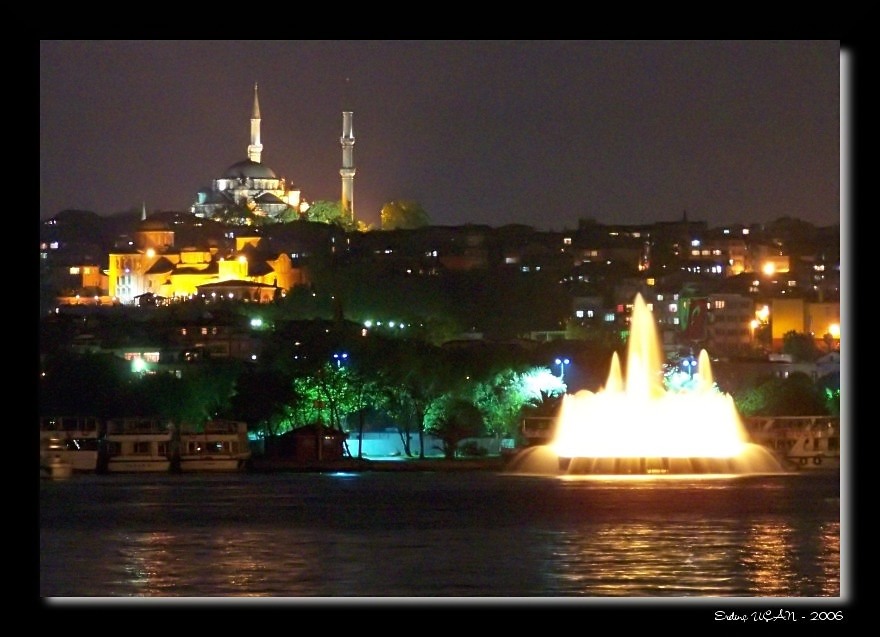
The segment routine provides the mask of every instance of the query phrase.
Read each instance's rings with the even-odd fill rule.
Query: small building
[[[348,437],[347,433],[321,425],[314,424],[298,428],[281,435],[273,446],[277,457],[291,459],[301,462],[311,462],[319,459],[317,453],[317,442],[319,435],[322,443],[320,460],[337,460],[346,456],[345,443]]]

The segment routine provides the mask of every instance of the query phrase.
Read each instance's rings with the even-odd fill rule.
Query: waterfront
[[[209,475],[78,475],[62,481],[40,481],[40,596],[55,598],[263,597],[301,599],[336,598],[561,598],[575,600],[622,598],[809,598],[840,602],[842,545],[840,481],[837,473],[612,479],[512,475],[493,471],[453,472],[366,472],[340,473],[256,473]]]

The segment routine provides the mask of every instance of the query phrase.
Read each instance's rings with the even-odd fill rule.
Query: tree
[[[410,200],[397,200],[386,203],[382,208],[380,214],[381,227],[383,230],[402,229],[411,229],[429,226],[430,222],[429,216],[422,206],[418,202]]]
[[[453,364],[453,360],[445,349],[417,340],[401,339],[388,341],[389,346],[383,363],[389,412],[408,428],[411,422],[417,429],[419,436],[419,458],[425,458],[426,415],[434,401],[449,393],[457,391],[464,380],[464,373]],[[410,454],[408,442],[409,434],[407,429],[404,441],[405,451]]]
[[[302,217],[297,209],[288,205],[275,219],[276,222],[283,223],[288,223],[298,220]]]
[[[385,339],[374,337],[367,339],[360,339],[351,343],[348,349],[350,353],[346,367],[351,388],[351,407],[357,415],[358,441],[357,458],[363,458],[363,437],[365,425],[365,412],[369,409],[384,409],[386,405],[384,386],[385,380],[381,371],[380,361],[384,359],[385,353]]]
[[[821,354],[815,343],[813,336],[806,333],[800,333],[793,331],[789,331],[784,334],[782,348],[783,353],[790,354],[795,362],[814,362]]]
[[[132,376],[130,363],[109,354],[70,354],[62,352],[47,357],[41,368],[38,405],[41,415],[50,416],[68,414],[86,414],[104,417],[124,415],[122,410],[131,406],[126,398],[130,393],[128,383]]]
[[[313,222],[326,223],[339,223],[342,219],[342,209],[339,201],[333,201],[321,200],[313,203],[308,207],[303,216],[305,220]]]
[[[286,405],[293,400],[292,380],[278,369],[261,368],[248,368],[239,376],[231,402],[232,415],[234,419],[246,421],[253,430],[262,430],[266,436],[274,436],[281,433],[278,428],[284,417]]]
[[[229,225],[255,225],[257,218],[253,211],[252,207],[246,202],[231,204],[218,211],[213,215],[213,219],[222,223]]]
[[[794,372],[786,378],[768,376],[751,387],[738,392],[734,399],[738,411],[744,416],[788,416],[825,415],[829,413],[825,389],[817,385],[806,373]]]
[[[240,366],[238,361],[209,361],[199,365],[192,365],[181,378],[165,373],[160,373],[133,377],[129,404],[138,405],[138,412],[133,415],[154,415],[177,422],[187,422],[200,423],[218,416],[226,417],[232,413],[231,408],[237,380],[240,374]]]
[[[460,442],[466,438],[479,436],[483,434],[485,430],[482,413],[473,403],[463,398],[447,394],[433,402],[426,415],[426,431],[442,440],[443,452],[445,459],[453,459]]]
[[[565,384],[547,368],[535,367],[523,372],[517,372],[512,369],[507,369],[498,373],[488,382],[477,383],[474,390],[473,401],[483,414],[487,432],[499,438],[512,437],[522,416],[523,409],[527,407],[539,407],[547,397],[555,397],[565,393]]]

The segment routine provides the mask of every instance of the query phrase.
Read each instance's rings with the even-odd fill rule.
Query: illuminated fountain
[[[638,294],[633,307],[625,382],[617,354],[613,356],[607,383],[603,389],[595,393],[586,390],[564,396],[556,424],[554,439],[548,444],[528,447],[511,459],[508,470],[516,473],[562,475],[761,474],[787,472],[768,448],[751,442],[730,395],[719,392],[715,386],[707,351],[700,351],[697,372],[686,389],[666,391],[663,384],[660,348],[651,310]]]

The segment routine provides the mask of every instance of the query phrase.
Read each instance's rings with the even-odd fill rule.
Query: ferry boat
[[[65,463],[69,464],[74,472],[95,472],[98,464],[100,441],[104,432],[103,422],[100,418],[85,416],[54,416],[40,418],[40,430],[41,452],[51,446],[53,454]]]
[[[156,418],[133,418],[108,419],[106,426],[101,464],[102,471],[109,473],[144,472],[169,472],[172,464],[172,443],[174,428],[172,423]]]
[[[208,421],[201,426],[182,424],[179,433],[179,455],[177,459],[180,472],[219,471],[236,471],[243,470],[251,456],[246,423],[238,421],[217,419]]]
[[[790,416],[788,417],[753,417],[744,419],[744,424],[753,441],[768,447],[796,468],[804,470],[833,469],[840,469],[840,430],[839,417],[829,416]]]

